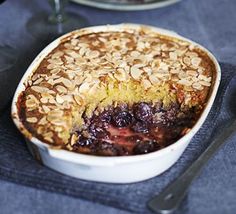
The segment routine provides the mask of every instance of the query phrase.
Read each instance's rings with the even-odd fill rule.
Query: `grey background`
[[[68,10],[78,13],[88,18],[92,25],[112,23],[131,22],[149,24],[173,30],[183,35],[200,43],[213,52],[220,61],[236,65],[235,59],[236,57],[236,0],[183,0],[181,3],[165,8],[139,12],[126,12],[106,11],[77,5],[73,3],[69,5]],[[236,147],[232,139],[209,163],[203,171],[201,175],[193,184],[189,192],[188,198],[191,198],[191,203],[187,200],[185,201],[186,207],[182,212],[195,214],[206,213],[227,213],[232,214],[236,212],[236,157],[235,155]],[[35,189],[0,180],[0,213],[84,213],[129,213],[114,208],[83,200],[63,195]],[[41,49],[40,44],[36,49],[35,46],[37,42],[27,31],[25,27],[26,22],[34,14],[41,11],[49,11],[49,7],[45,1],[29,0],[9,0],[0,6],[0,34],[1,44],[10,44],[21,54],[27,54],[31,55],[32,47],[34,47],[34,53]],[[24,70],[18,69],[16,77],[19,78],[24,72]],[[25,64],[30,63],[31,57],[27,60]],[[126,199],[124,194],[123,198]]]

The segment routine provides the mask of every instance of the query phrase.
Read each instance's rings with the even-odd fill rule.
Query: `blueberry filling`
[[[82,130],[77,131],[77,141],[72,145],[73,151],[81,153],[105,156],[115,156],[134,155],[145,154],[156,151],[173,143],[185,134],[186,130],[193,126],[197,113],[196,109],[186,110],[182,110],[179,105],[173,104],[166,108],[159,104],[153,105],[143,102],[134,104],[131,108],[125,105],[114,108],[109,108],[109,110],[105,110],[98,115],[93,115],[90,119],[86,117],[87,127]]]

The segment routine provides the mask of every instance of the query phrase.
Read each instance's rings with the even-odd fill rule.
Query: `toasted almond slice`
[[[64,101],[62,97],[58,94],[57,93],[56,98],[57,103],[62,104]]]
[[[201,90],[203,89],[202,85],[198,82],[196,82],[192,84],[192,86],[194,89]]]
[[[37,107],[37,103],[32,99],[30,99],[26,100],[26,104],[25,102],[27,108],[36,108]]]
[[[74,87],[73,83],[68,79],[64,78],[62,78],[62,83],[63,83],[65,87],[69,88],[69,89]]]
[[[66,126],[66,122],[61,118],[56,118],[52,120],[49,121],[53,124],[59,126]]]
[[[160,83],[160,81],[156,76],[152,74],[152,75],[149,76],[149,79],[153,85]]]
[[[100,55],[99,51],[95,50],[94,51],[90,51],[89,56],[89,57],[94,58],[95,58],[99,57],[99,53]]]
[[[42,76],[41,78],[40,78],[33,82],[35,83],[32,84],[36,85],[42,82],[43,80]]]
[[[57,109],[50,111],[48,114],[48,116],[59,117],[63,116],[63,111],[58,109]]]
[[[196,67],[200,65],[201,61],[201,58],[199,57],[195,57],[191,58],[191,64]]]
[[[86,82],[85,82],[81,84],[79,88],[79,92],[81,93],[85,93],[89,91],[90,87],[90,84]]]
[[[176,52],[170,52],[169,55],[170,59],[175,61],[176,59],[177,61],[178,56]]]
[[[82,56],[84,56],[88,49],[86,48],[88,47],[82,47],[79,51],[79,55]]]
[[[68,42],[64,44],[64,47],[68,49],[73,49],[75,47],[70,43]]]
[[[198,74],[198,72],[194,70],[188,70],[187,69],[186,74],[190,76],[195,76],[195,78]]]
[[[59,58],[62,56],[63,56],[63,52],[59,51],[55,52],[51,57],[52,59]]]
[[[82,104],[82,100],[81,96],[77,95],[74,95],[74,99],[78,105],[81,105]]]
[[[50,71],[51,74],[55,74],[55,75],[59,73],[61,70],[60,68],[55,68],[51,70]]]
[[[48,103],[48,98],[44,97],[43,96],[40,100],[40,102],[45,104]]]
[[[178,74],[178,77],[181,79],[187,78],[188,76],[184,71],[180,71]]]
[[[46,60],[51,64],[56,65],[62,65],[63,63],[63,61],[62,61],[58,58],[54,59],[50,59]]]
[[[51,69],[60,68],[60,65],[56,64],[48,64],[47,67],[47,69]]]
[[[28,117],[30,118],[26,118],[26,121],[30,123],[37,123],[38,119],[35,117]]]
[[[57,85],[56,88],[58,92],[66,94],[68,92],[66,88],[65,87],[61,85]]]
[[[50,137],[44,137],[45,140],[51,143],[53,143],[53,139]]]
[[[170,73],[173,74],[177,74],[181,71],[178,69],[170,69]]]
[[[50,109],[48,106],[44,105],[42,105],[42,107],[45,113],[47,113],[51,110]]]
[[[35,91],[35,92],[42,93],[47,93],[48,89],[48,88],[40,86],[31,86],[31,89]]]
[[[142,70],[134,66],[132,66],[130,72],[131,70],[131,76],[136,80],[137,80],[141,77],[142,71]]]
[[[152,87],[152,85],[150,81],[146,79],[143,79],[142,82],[142,84],[145,90],[146,90],[151,87]]]
[[[211,82],[212,78],[213,77],[206,77],[204,80],[207,82]]]
[[[45,116],[41,118],[38,123],[39,125],[43,125],[47,124],[48,121],[47,121]]]
[[[79,43],[79,39],[74,38],[74,39],[71,40],[71,45],[75,46]]]
[[[183,61],[186,65],[190,65],[191,63],[191,61],[189,57],[185,57],[184,56]]]
[[[207,87],[211,86],[211,83],[206,81],[199,81],[200,84],[204,86],[208,86]]]
[[[74,134],[71,136],[70,143],[72,146],[78,141],[78,136]]]
[[[138,51],[133,51],[129,54],[133,57],[139,57],[140,56],[140,52]]]
[[[120,68],[118,69],[117,69],[116,73],[114,75],[115,78],[120,81],[126,81],[128,79],[127,74],[125,70],[121,68]]]
[[[65,59],[68,64],[70,64],[74,62],[74,58],[69,56],[66,56],[65,54]]]
[[[191,86],[192,84],[192,82],[186,79],[182,79],[180,80],[176,83],[187,86]]]

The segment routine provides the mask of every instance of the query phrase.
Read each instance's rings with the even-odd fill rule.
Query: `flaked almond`
[[[38,119],[35,117],[28,117],[30,118],[26,118],[26,121],[30,123],[37,123]]]
[[[79,92],[81,93],[85,93],[89,91],[90,87],[90,84],[86,82],[85,82],[81,84],[79,88]]]
[[[170,52],[169,55],[170,59],[175,61],[176,59],[177,61],[178,56],[176,52]]]
[[[88,47],[82,47],[79,51],[79,55],[82,56],[84,56],[88,49],[86,48]]]
[[[26,100],[26,104],[25,102],[27,108],[36,108],[37,107],[37,103],[32,99],[30,99]]]
[[[63,116],[63,111],[58,109],[57,109],[50,111],[48,114],[48,116],[55,117],[59,117]]]
[[[191,86],[192,84],[192,82],[187,79],[181,79],[176,83],[187,86]]]
[[[139,57],[140,56],[140,52],[138,51],[133,51],[129,54],[133,57]]]
[[[170,69],[170,73],[173,74],[177,74],[181,71],[178,69]]]
[[[159,70],[163,70],[167,71],[169,69],[169,65],[164,62],[160,62],[159,65]]]
[[[94,51],[90,51],[89,53],[89,57],[92,58],[97,58],[99,55],[99,51],[95,50]]]
[[[178,74],[179,79],[183,79],[188,77],[188,76],[184,71],[180,71]]]
[[[199,57],[195,57],[191,58],[191,64],[196,67],[200,65],[201,61],[201,58]]]
[[[47,69],[51,70],[50,69],[60,68],[60,65],[56,64],[49,64],[47,65]]]
[[[63,52],[59,51],[55,52],[54,55],[53,53],[51,57],[52,59],[59,58],[62,56],[63,56]]]
[[[125,70],[121,68],[118,68],[114,75],[115,78],[120,81],[126,81],[128,79],[127,74]]]
[[[75,46],[79,43],[79,39],[75,39],[75,38],[71,40],[71,45]]]
[[[48,101],[49,99],[45,97],[42,97],[40,100],[40,102],[44,104],[48,103]]]
[[[72,146],[78,141],[78,136],[74,134],[71,136],[70,143]]]
[[[74,58],[76,58],[80,55],[75,51],[68,50],[68,51],[65,52],[70,56]]]
[[[143,79],[142,82],[142,84],[145,90],[146,90],[151,87],[152,87],[152,85],[150,81],[146,79]]]
[[[64,101],[64,99],[58,94],[57,93],[56,98],[57,103],[62,104]]]
[[[64,46],[65,48],[69,49],[73,49],[75,47],[73,45],[69,43],[65,43]]]
[[[42,107],[45,113],[47,113],[51,110],[50,109],[48,106],[44,105],[42,105]]]
[[[207,87],[211,86],[211,83],[206,81],[199,81],[199,83],[203,86],[207,86]]]
[[[64,118],[56,118],[52,120],[49,121],[53,124],[59,126],[66,126],[66,122],[62,119]]]
[[[192,86],[194,89],[201,90],[203,89],[202,85],[198,82],[196,82],[192,84]]]
[[[35,80],[33,84],[36,85],[42,82],[43,80],[43,78],[38,78],[40,79]]]
[[[61,80],[65,87],[70,89],[71,88],[75,87],[74,86],[72,82],[68,79],[64,78],[61,79],[63,80]]]
[[[48,88],[40,86],[31,86],[31,89],[36,92],[41,93],[47,93],[48,89]]]
[[[69,64],[70,64],[74,62],[74,58],[69,56],[65,56],[65,61]]]
[[[74,97],[75,102],[79,105],[81,105],[83,100],[82,100],[81,96],[77,95],[72,96]]]
[[[184,56],[183,61],[186,65],[190,65],[191,63],[191,61],[189,57],[185,57]]]
[[[152,71],[153,70],[149,67],[144,67],[143,70],[145,72],[149,75],[147,76],[151,75]]]
[[[187,70],[186,73],[187,75],[192,76],[197,76],[198,74],[198,72],[194,70]]]
[[[60,68],[55,68],[51,70],[50,71],[51,74],[55,74],[55,75],[59,73],[61,70]]]
[[[50,64],[57,65],[62,65],[63,63],[64,62],[59,59],[49,59],[47,60]]]
[[[46,120],[46,116],[45,116],[41,118],[38,123],[39,125],[43,125],[47,124],[48,121]]]
[[[57,85],[56,88],[59,93],[64,93],[64,94],[68,92],[68,91],[65,87],[61,85]]]
[[[149,76],[149,78],[150,82],[154,85],[160,83],[160,79],[159,81],[158,77],[156,77],[156,76],[152,74],[152,75]]]
[[[134,66],[132,66],[130,72],[131,72],[131,76],[136,80],[137,80],[141,77],[142,71],[142,70]]]

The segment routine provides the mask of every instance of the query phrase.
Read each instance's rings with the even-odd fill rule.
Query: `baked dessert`
[[[207,54],[200,48],[187,41],[163,35],[148,27],[126,28],[119,30],[91,32],[85,30],[77,31],[61,41],[59,45],[44,58],[25,84],[26,88],[19,97],[17,105],[21,121],[30,133],[42,141],[60,149],[64,149],[85,154],[108,156],[135,155],[154,152],[175,142],[184,135],[192,128],[202,111],[214,81],[215,65]]]

